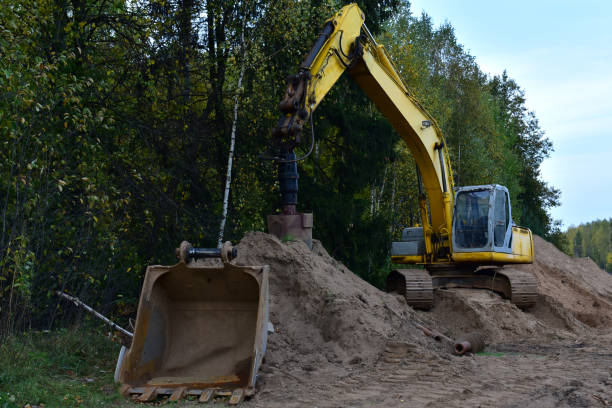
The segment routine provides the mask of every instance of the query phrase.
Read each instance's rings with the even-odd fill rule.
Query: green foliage
[[[31,331],[18,337],[9,337],[0,346],[0,407],[7,408],[24,407],[26,404],[51,407],[102,407],[121,402],[122,398],[113,386],[113,374],[119,346],[108,340],[104,333],[82,328],[76,330],[63,330],[48,332]]]
[[[572,226],[567,230],[565,234],[568,244],[566,251],[569,255],[576,257],[589,257],[598,264],[601,268],[612,274],[612,219],[604,220],[595,221],[577,226]]]
[[[215,246],[220,218],[235,95],[240,101],[231,194],[225,238],[237,241],[249,230],[265,230],[265,215],[277,210],[279,198],[275,165],[257,159],[269,142],[270,131],[277,122],[285,77],[295,72],[326,19],[342,4],[336,1],[204,1],[120,0],[102,1],[0,0],[0,85],[4,92],[0,103],[0,337],[32,327],[46,328],[71,322],[81,314],[52,294],[63,289],[123,323],[134,313],[146,264],[174,262],[174,249],[184,238],[200,246]],[[514,219],[551,239],[560,232],[546,210],[557,204],[559,192],[539,179],[539,165],[552,149],[532,113],[526,111],[522,89],[505,74],[491,79],[482,73],[474,59],[458,42],[449,23],[435,29],[428,16],[412,17],[407,1],[361,1],[369,28],[385,44],[413,93],[438,121],[448,141],[456,185],[500,183],[510,188]],[[374,284],[381,286],[389,269],[389,246],[402,227],[419,223],[414,159],[389,124],[347,75],[337,84],[313,116],[317,145],[311,159],[300,163],[300,210],[315,212],[314,234],[332,254]],[[247,67],[241,89],[236,88],[241,65]]]
[[[15,243],[9,243],[5,255],[0,261],[0,271],[2,271],[0,278],[2,293],[2,298],[7,300],[0,307],[3,316],[1,321],[3,332],[11,332],[13,329],[12,325],[17,321],[23,320],[27,317],[22,314],[27,313],[31,305],[32,291],[32,284],[35,258],[33,253],[29,248],[26,237],[20,236],[15,239]]]
[[[573,250],[572,250],[574,258],[575,257],[582,257],[584,253],[583,246],[583,238],[581,230],[577,228],[574,235],[572,240],[573,246]],[[569,231],[568,230],[568,235],[570,235]]]
[[[5,97],[0,100],[0,137],[3,147],[0,151],[0,190],[4,199],[0,208],[2,219],[0,250],[3,259],[0,271],[0,292],[9,294],[1,298],[0,307],[10,313],[2,315],[2,334],[34,325],[43,326],[54,320],[56,302],[50,298],[52,290],[68,288],[77,293],[88,293],[87,298],[107,302],[120,287],[115,287],[108,293],[109,273],[137,264],[127,246],[120,248],[123,206],[130,198],[117,187],[114,162],[117,158],[116,151],[107,151],[108,141],[117,136],[116,120],[110,112],[114,102],[108,99],[110,88],[114,88],[115,67],[109,62],[122,57],[121,48],[102,45],[110,41],[121,43],[122,23],[108,18],[112,15],[127,11],[122,3],[108,2],[101,5],[86,3],[58,3],[50,1],[12,2],[3,0],[0,15],[3,34],[0,38],[0,54],[4,55],[0,80]],[[20,315],[11,313],[19,305]]]

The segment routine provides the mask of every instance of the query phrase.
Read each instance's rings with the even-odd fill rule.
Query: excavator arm
[[[268,216],[269,231],[278,236],[293,236],[306,230],[311,234],[312,214],[297,214],[297,160],[292,150],[300,142],[302,129],[325,96],[345,71],[353,78],[378,109],[390,122],[411,151],[416,162],[419,188],[419,203],[422,228],[405,228],[401,241],[392,243],[391,261],[400,264],[423,264],[425,269],[394,269],[387,278],[387,289],[404,294],[407,302],[414,307],[428,309],[433,305],[433,289],[440,287],[484,288],[498,292],[520,307],[532,307],[537,297],[537,281],[533,275],[504,265],[533,262],[533,243],[530,229],[516,226],[512,220],[508,189],[497,184],[455,188],[446,143],[438,125],[413,96],[402,80],[383,46],[377,43],[364,23],[364,15],[355,3],[344,7],[326,22],[319,37],[297,73],[288,78],[286,92],[280,104],[281,116],[273,132],[274,144],[278,150],[279,182],[283,204],[283,214]]]
[[[347,71],[393,126],[413,153],[424,188],[419,197],[421,217],[425,238],[425,262],[451,260],[451,238],[453,197],[453,182],[448,152],[444,138],[436,122],[419,104],[404,84],[383,46],[377,43],[364,23],[364,14],[355,3],[344,7],[325,23],[319,37],[297,73],[288,78],[285,95],[280,104],[281,117],[273,132],[275,145],[281,152],[279,161],[281,166],[294,161],[293,148],[300,142],[303,126],[310,118],[313,112],[343,73]]]

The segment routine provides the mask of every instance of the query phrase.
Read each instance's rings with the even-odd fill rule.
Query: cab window
[[[507,213],[506,194],[503,190],[498,190],[495,195],[494,214],[494,244],[499,247],[504,245],[504,243],[507,227]]]
[[[455,225],[455,243],[460,248],[481,248],[487,245],[489,240],[488,227],[489,200],[491,192],[487,190],[469,191],[459,193],[456,200]]]

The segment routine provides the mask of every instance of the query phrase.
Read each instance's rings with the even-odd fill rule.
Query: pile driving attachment
[[[154,265],[147,268],[137,313],[136,325],[132,345],[119,361],[119,377],[124,395],[130,395],[141,401],[154,400],[159,395],[168,394],[172,402],[188,395],[197,396],[202,403],[219,395],[230,397],[230,404],[238,403],[245,397],[253,394],[258,371],[266,349],[268,321],[268,266],[238,266],[229,262],[237,253],[228,241],[221,249],[206,249],[194,248],[186,241],[177,249],[178,263],[171,266]],[[197,259],[204,257],[220,257],[224,264],[217,266],[206,266]]]

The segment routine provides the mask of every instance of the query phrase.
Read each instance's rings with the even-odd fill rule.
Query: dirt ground
[[[434,308],[429,312],[416,311],[407,305],[401,296],[385,293],[365,282],[327,254],[316,240],[312,252],[301,242],[282,243],[274,237],[263,233],[250,233],[238,245],[238,264],[270,264],[270,318],[276,330],[269,338],[267,354],[258,379],[256,395],[244,403],[245,407],[529,407],[599,407],[612,405],[612,278],[588,259],[571,259],[538,236],[534,238],[536,255],[535,264],[522,266],[535,274],[539,282],[540,299],[533,309],[522,311],[495,293],[481,290],[445,289],[436,291]],[[484,334],[487,346],[481,354],[460,357],[452,355],[447,344],[434,341],[416,327],[417,323],[424,324],[454,338],[474,329]]]

